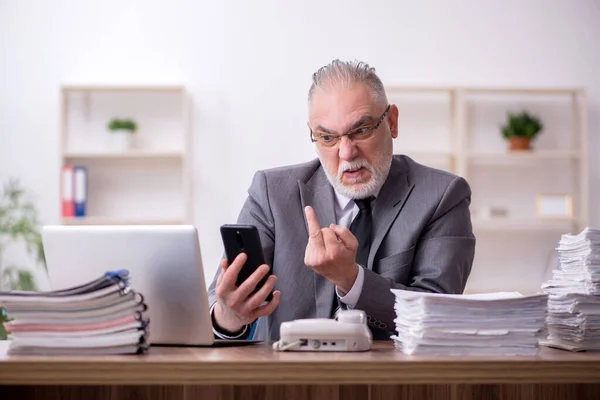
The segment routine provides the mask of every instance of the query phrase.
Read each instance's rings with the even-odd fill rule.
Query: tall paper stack
[[[573,351],[600,350],[600,229],[585,228],[582,232],[576,235],[568,234],[562,235],[557,249],[559,257],[559,268],[553,271],[553,278],[542,285],[543,291],[549,295],[547,324],[548,330],[548,336],[541,344]]]
[[[536,355],[539,349],[538,343],[543,334],[546,314],[547,295],[543,294],[531,296],[524,296],[515,292],[507,292],[465,295],[449,295],[417,292],[391,289],[396,297],[395,307],[397,336],[392,336],[395,342],[396,348],[407,354],[456,355]]]
[[[84,285],[63,290],[46,292],[26,292],[14,291],[0,294],[0,306],[5,308],[9,321],[5,326],[10,339],[9,354],[115,354],[142,353],[147,349],[148,321],[144,314],[147,308],[142,295],[130,288],[128,271],[122,270],[108,273]]]

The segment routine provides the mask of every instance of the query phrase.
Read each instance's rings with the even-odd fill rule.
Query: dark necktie
[[[371,241],[372,220],[371,211],[371,203],[372,197],[365,199],[358,199],[354,200],[359,208],[359,212],[350,226],[350,230],[357,239],[358,241],[358,247],[356,255],[356,263],[364,267],[367,267],[367,263]]]
[[[358,264],[366,268],[371,242],[372,219],[371,212],[371,205],[372,197],[365,199],[354,199],[355,202],[359,208],[359,212],[353,221],[350,226],[350,230],[357,239],[358,241],[358,245],[355,262]],[[332,317],[334,317],[340,307],[339,299],[336,294],[334,294],[332,310]]]

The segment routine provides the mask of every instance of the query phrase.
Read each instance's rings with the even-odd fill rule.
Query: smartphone
[[[236,285],[239,287],[260,265],[265,264],[264,256],[259,234],[258,229],[252,225],[229,224],[221,226],[220,230],[227,259],[229,266],[233,262],[237,255],[243,252],[247,255],[247,260],[238,275]],[[270,270],[265,276],[257,285],[252,294],[256,293],[266,282],[268,278],[272,273],[272,266],[270,266]],[[269,302],[272,298],[272,294],[271,292],[265,300]]]

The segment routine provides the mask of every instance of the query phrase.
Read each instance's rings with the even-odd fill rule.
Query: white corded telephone
[[[281,323],[280,329],[280,340],[272,345],[275,351],[365,351],[370,350],[372,343],[372,335],[366,323],[366,315],[364,311],[358,310],[343,310],[338,313],[337,320],[324,318],[303,319]]]

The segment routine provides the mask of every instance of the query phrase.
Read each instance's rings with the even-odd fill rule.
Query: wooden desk
[[[600,399],[600,353],[574,353],[544,348],[537,357],[481,357],[473,358],[405,356],[389,343],[377,343],[372,351],[364,353],[276,353],[267,345],[215,348],[153,348],[145,356],[68,357],[8,356],[0,352],[0,399],[163,399],[292,399],[545,399]]]

